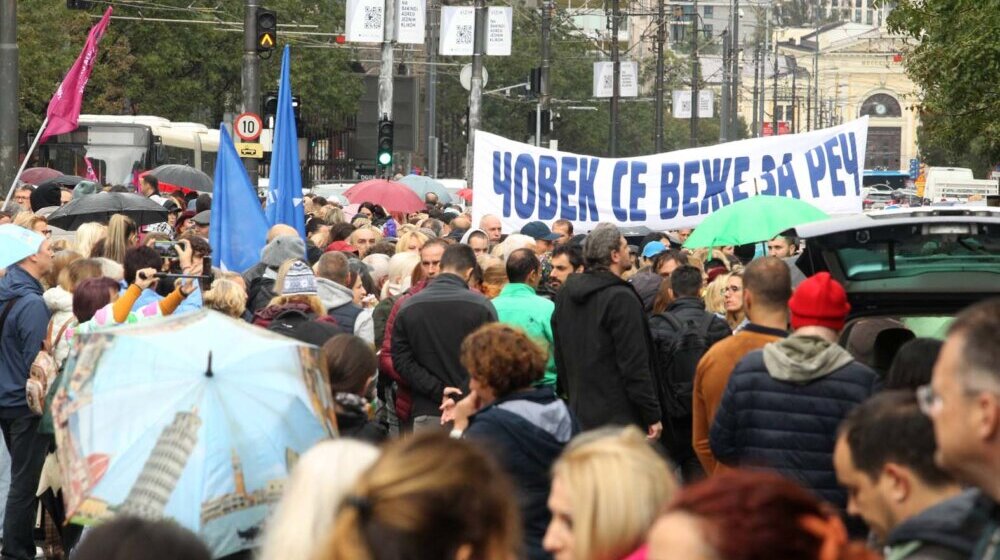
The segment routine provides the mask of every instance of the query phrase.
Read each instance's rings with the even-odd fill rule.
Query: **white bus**
[[[52,137],[39,147],[40,165],[51,167],[66,174],[83,176],[87,173],[84,157],[89,159],[102,184],[130,184],[134,173],[152,169],[162,164],[184,164],[200,169],[210,176],[214,175],[214,170],[219,141],[219,131],[198,123],[174,122],[159,117],[148,116],[80,115],[78,129]]]

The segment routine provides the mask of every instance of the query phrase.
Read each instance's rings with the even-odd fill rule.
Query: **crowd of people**
[[[63,517],[59,492],[38,482],[54,446],[52,434],[25,384],[40,353],[62,368],[81,334],[205,308],[315,346],[335,403],[340,438],[320,443],[298,460],[264,528],[263,545],[237,557],[369,560],[707,560],[1000,559],[1000,300],[986,300],[958,313],[944,341],[920,338],[894,318],[852,318],[847,290],[825,271],[807,277],[794,265],[800,241],[783,235],[761,244],[690,251],[682,247],[691,230],[654,233],[631,243],[614,224],[602,223],[579,235],[570,221],[532,222],[513,232],[490,214],[474,223],[467,210],[428,194],[426,211],[403,216],[367,202],[353,210],[311,194],[305,197],[306,236],[283,224],[270,228],[259,263],[241,273],[211,269],[210,196],[160,192],[155,179],[146,178],[140,192],[169,210],[168,221],[141,227],[124,214],[54,237],[45,212],[73,198],[76,190],[19,188],[0,220],[25,228],[38,249],[2,271],[0,282],[0,425],[9,456],[10,481],[3,522],[3,559],[34,559],[37,505],[40,497],[48,530],[46,556],[78,558],[210,558],[198,538],[170,522],[123,516],[83,534]],[[173,281],[156,275],[167,270],[202,279]]]

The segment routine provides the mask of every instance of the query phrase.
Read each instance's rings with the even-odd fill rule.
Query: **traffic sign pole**
[[[246,0],[245,7],[244,32],[244,47],[242,71],[242,90],[243,104],[242,108],[245,113],[260,114],[260,96],[259,61],[257,47],[257,28],[256,20],[258,4],[258,0]],[[257,188],[259,183],[258,166],[258,160],[251,158],[244,160],[248,175],[252,185]]]

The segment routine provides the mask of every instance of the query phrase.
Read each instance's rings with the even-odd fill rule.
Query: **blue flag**
[[[268,225],[254,188],[251,184],[243,164],[225,127],[220,127],[220,139],[214,179],[214,188],[209,231],[210,243],[213,249],[213,265],[227,270],[241,272],[256,264],[260,259],[261,250],[265,246]]]
[[[298,138],[293,110],[290,77],[290,49],[286,44],[283,54],[279,86],[278,103],[273,140],[268,194],[265,212],[269,225],[285,224],[296,228],[301,236],[305,239],[305,218],[302,197],[301,172],[299,165]]]

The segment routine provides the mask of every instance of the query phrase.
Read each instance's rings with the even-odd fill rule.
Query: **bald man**
[[[276,224],[267,231],[266,238],[266,243],[269,244],[277,237],[290,235],[293,236],[299,236],[298,230],[291,226],[284,224]],[[264,263],[259,262],[242,273],[242,276],[247,286],[250,286],[253,280],[262,276],[267,267]]]
[[[501,223],[498,217],[494,215],[489,214],[482,217],[479,228],[488,234],[491,243],[495,243],[500,241],[502,234],[502,228]]]

